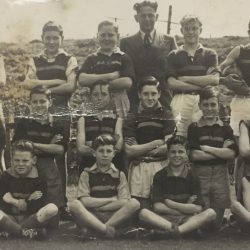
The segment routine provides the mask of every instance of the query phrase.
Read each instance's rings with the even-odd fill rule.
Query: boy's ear
[[[181,27],[180,30],[181,34],[183,34],[183,27]]]
[[[37,156],[34,155],[32,158],[32,161],[33,165],[36,165],[37,161]]]
[[[95,158],[96,156],[96,154],[94,150],[93,149],[92,154]]]
[[[138,14],[136,14],[137,15],[134,15],[135,20],[138,24],[139,21],[138,20]]]

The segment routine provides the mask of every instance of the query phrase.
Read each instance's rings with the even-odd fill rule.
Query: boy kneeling
[[[9,234],[18,235],[30,238],[41,238],[45,236],[46,231],[43,227],[49,222],[51,218],[57,215],[58,211],[57,206],[51,203],[45,204],[47,192],[47,188],[46,181],[44,181],[38,176],[38,172],[35,166],[36,162],[36,158],[34,155],[34,150],[32,142],[21,140],[15,142],[13,146],[12,167],[6,170],[0,178],[0,231],[2,231],[2,235],[8,236]]]
[[[190,171],[185,163],[187,162],[187,157],[186,144],[182,136],[174,136],[169,139],[167,143],[168,155],[169,162],[168,166],[164,168],[155,174],[153,182],[152,196],[153,202],[153,211],[146,209],[142,209],[139,215],[140,219],[155,228],[162,230],[163,233],[176,235],[189,233],[200,228],[200,227],[216,218],[216,212],[212,209],[202,210],[204,203],[201,196],[200,185],[199,179]]]
[[[125,174],[114,167],[112,161],[115,155],[115,150],[116,140],[110,135],[104,135],[97,136],[92,145],[94,151],[93,154],[96,159],[96,163],[90,168],[86,168],[82,173],[79,180],[78,189],[78,199],[70,203],[69,207],[76,224],[82,229],[89,229],[98,234],[108,238],[115,238],[115,229],[130,218],[140,207],[139,202],[132,198],[131,200],[128,185],[126,179]]]

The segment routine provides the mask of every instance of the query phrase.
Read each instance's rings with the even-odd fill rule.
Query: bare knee
[[[233,201],[231,205],[231,211],[234,212],[238,211],[242,206],[240,202],[236,201]]]
[[[215,211],[211,208],[208,209],[203,212],[205,213],[208,220],[208,221],[212,221],[216,219],[217,215]]]
[[[56,216],[58,213],[58,208],[55,204],[51,203],[50,203],[45,206],[46,210],[45,210],[47,214],[48,215],[52,217]]]
[[[74,212],[73,213],[78,211],[84,208],[83,204],[78,200],[74,200],[74,201],[68,203],[68,205],[70,212]]]
[[[140,210],[142,211],[139,212],[139,219],[143,221],[143,219],[144,221],[147,216],[149,211],[149,210],[144,208]]]
[[[1,209],[0,212],[0,221],[4,218],[5,214]]]
[[[140,209],[140,205],[139,201],[135,200],[137,199],[132,198],[128,201],[128,205],[131,210],[135,212],[136,211]]]

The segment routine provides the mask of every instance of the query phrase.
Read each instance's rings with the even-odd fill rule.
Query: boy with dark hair
[[[190,125],[188,129],[188,139],[190,150],[190,158],[193,164],[194,169],[201,182],[201,189],[206,208],[213,208],[217,214],[217,218],[214,225],[218,230],[220,228],[225,209],[230,207],[230,201],[227,162],[229,160],[234,158],[237,153],[237,147],[234,139],[233,132],[230,126],[224,124],[219,118],[218,91],[212,87],[206,87],[200,94],[200,99],[199,106],[203,115],[199,121]]]
[[[201,113],[198,106],[199,100],[199,91],[206,86],[214,86],[219,84],[219,79],[218,60],[216,52],[211,49],[203,47],[199,42],[199,38],[202,31],[202,24],[199,18],[193,15],[185,15],[180,22],[181,26],[181,32],[183,35],[184,41],[184,45],[178,49],[173,51],[168,55],[166,71],[167,77],[167,82],[169,89],[173,91],[174,95],[171,105],[174,117],[177,122],[177,134],[186,137],[188,126],[193,122],[199,120]]]
[[[128,93],[132,112],[136,112],[139,102],[138,96],[137,94],[139,81],[144,77],[150,75],[155,77],[160,82],[162,93],[160,101],[165,108],[169,108],[171,100],[171,96],[167,88],[165,78],[165,64],[168,53],[177,48],[176,42],[174,37],[164,34],[159,33],[155,28],[155,24],[158,19],[158,15],[157,10],[158,6],[157,2],[149,1],[144,1],[139,3],[135,3],[133,8],[136,12],[134,17],[136,22],[139,24],[139,32],[131,36],[122,39],[120,44],[121,50],[128,54],[131,58],[135,69],[135,80]]]
[[[99,44],[100,48],[94,53],[88,56],[80,70],[79,80],[79,84],[83,86],[91,87],[96,81],[102,80],[106,81],[109,85],[111,92],[113,96],[114,102],[118,116],[125,119],[130,108],[129,100],[127,94],[127,90],[131,87],[134,76],[134,71],[132,63],[130,57],[119,49],[118,44],[119,37],[118,28],[115,24],[109,21],[104,21],[98,24],[98,32],[97,37]]]
[[[93,232],[108,238],[114,238],[117,227],[122,225],[127,220],[140,208],[139,204],[135,199],[131,199],[125,174],[117,169],[112,163],[112,161],[115,155],[115,150],[116,140],[110,135],[104,134],[97,137],[93,142],[93,154],[96,159],[96,163],[91,167],[85,169],[81,175],[79,180],[77,196],[78,200],[73,201],[69,205],[70,210],[74,218],[76,223],[81,229],[85,228],[95,231]]]
[[[140,211],[139,216],[140,220],[161,231],[167,235],[172,234],[186,234],[198,229],[205,224],[210,222],[215,219],[216,215],[213,209],[202,210],[204,203],[202,199],[200,187],[200,182],[197,176],[196,177],[186,164],[187,160],[186,140],[182,137],[178,136],[172,136],[167,142],[169,164],[155,174],[154,178],[152,191],[153,211],[144,208]]]
[[[47,188],[46,181],[40,178],[36,166],[36,157],[34,154],[35,149],[34,148],[32,142],[22,140],[14,142],[12,149],[12,167],[6,170],[0,178],[0,231],[5,232],[6,237],[9,233],[14,235],[18,235],[30,238],[36,238],[43,237],[46,232],[45,229],[40,230],[37,228],[43,228],[53,217],[57,215],[58,209],[55,204],[46,202],[47,192]]]
[[[96,137],[103,133],[112,135],[118,137],[115,148],[117,153],[118,153],[122,150],[123,143],[122,126],[123,122],[121,118],[116,115],[114,111],[114,106],[112,105],[111,94],[109,90],[109,83],[105,81],[100,80],[92,84],[90,91],[90,102],[88,108],[86,105],[85,115],[79,119],[78,123],[77,138],[77,147],[79,155],[82,159],[80,165],[80,174],[86,167],[90,167],[94,164],[95,160],[93,156],[93,152],[92,143]],[[115,163],[120,170],[122,167],[122,163],[119,159],[120,155],[118,154],[115,158]]]
[[[161,94],[159,81],[154,76],[147,76],[142,79],[138,87],[139,91],[138,93],[140,101],[139,107],[137,113],[130,115],[127,119],[124,128],[125,151],[130,162],[128,179],[131,193],[131,195],[140,201],[142,207],[151,207],[150,196],[151,187],[153,180],[154,174],[165,166],[167,158],[166,153],[167,149],[164,141],[174,132],[175,124],[170,110],[165,110],[160,103],[159,100]]]
[[[33,88],[30,94],[30,117],[22,118],[16,122],[15,135],[14,133],[13,142],[21,139],[30,140],[33,144],[35,152],[37,156],[37,166],[39,175],[47,181],[48,190],[47,201],[56,204],[58,208],[64,208],[65,203],[63,195],[62,184],[58,168],[55,159],[55,155],[62,155],[67,145],[68,135],[65,130],[60,121],[53,117],[49,112],[51,105],[51,92],[45,86],[38,86]]]

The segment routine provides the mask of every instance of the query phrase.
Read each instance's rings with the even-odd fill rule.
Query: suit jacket
[[[126,53],[131,57],[135,70],[135,80],[134,84],[128,93],[129,95],[131,106],[138,105],[137,88],[137,83],[142,77],[151,75],[155,77],[160,81],[162,89],[163,94],[161,103],[165,106],[171,102],[170,97],[168,91],[166,90],[165,77],[165,67],[167,56],[169,52],[177,48],[177,46],[174,38],[168,35],[160,33],[156,31],[151,47],[145,47],[144,42],[142,39],[140,32],[139,32],[134,35],[121,39],[120,43],[120,47],[122,51]]]

